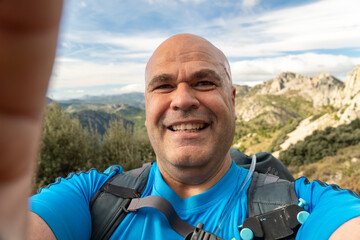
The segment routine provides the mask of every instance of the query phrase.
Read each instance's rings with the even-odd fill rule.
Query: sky
[[[48,96],[57,100],[82,97],[86,95],[105,95],[118,94],[135,91],[144,92],[144,72],[147,60],[158,45],[172,35],[185,32],[199,35],[207,39],[224,52],[230,63],[233,79],[233,83],[252,86],[270,80],[286,70],[309,76],[327,72],[343,81],[356,65],[360,64],[360,1],[356,0],[101,0],[65,0],[62,22],[53,73],[51,78]]]

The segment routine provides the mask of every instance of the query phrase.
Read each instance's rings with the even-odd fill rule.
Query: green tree
[[[72,117],[61,108],[57,102],[47,106],[44,117],[43,126],[42,143],[38,161],[39,163],[35,187],[38,188],[53,182],[58,177],[65,177],[72,172],[86,171],[91,168],[95,168],[99,171],[103,171],[111,165],[121,165],[126,171],[140,166],[145,162],[150,162],[155,160],[155,155],[147,136],[136,136],[130,130],[126,130],[122,121],[118,121],[114,120],[110,122],[103,136],[99,135],[97,130],[89,123],[89,127],[83,128],[80,123],[78,117]]]
[[[150,144],[146,142],[146,140],[134,136],[130,131],[125,129],[122,122],[112,121],[106,131],[103,137],[101,144],[101,154],[102,164],[108,166],[118,164],[122,166],[125,170],[129,170],[134,168],[139,167],[145,162],[151,160],[154,155],[151,148]]]
[[[97,155],[97,151],[96,151],[98,142],[97,138],[96,131],[92,131],[92,134],[82,128],[77,118],[71,119],[69,115],[56,103],[47,106],[44,117],[43,124],[42,144],[38,162],[39,162],[36,182],[35,187],[43,186],[54,181],[55,177],[64,177],[69,173],[73,171],[83,171],[88,169],[96,163]]]

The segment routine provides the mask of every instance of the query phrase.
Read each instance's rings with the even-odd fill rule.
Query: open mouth
[[[181,123],[183,124],[174,125],[167,128],[170,130],[176,132],[195,132],[200,131],[208,127],[210,125],[206,123]]]

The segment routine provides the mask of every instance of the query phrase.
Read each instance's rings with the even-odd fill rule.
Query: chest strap
[[[173,230],[175,231],[186,239],[193,240],[201,239],[202,240],[220,240],[222,239],[209,232],[204,231],[202,228],[203,225],[200,222],[197,227],[192,226],[180,218],[173,207],[170,202],[163,198],[159,196],[154,195],[150,195],[143,198],[133,198],[125,211],[134,212],[142,208],[153,208],[158,210],[164,214]]]
[[[166,217],[171,227],[179,234],[184,237],[190,233],[194,231],[194,227],[183,220],[178,216],[173,207],[167,200],[161,197],[155,195],[151,195],[143,198],[136,198],[132,199],[128,208],[127,207],[127,211],[133,212],[139,209],[144,208],[154,208],[162,212]]]

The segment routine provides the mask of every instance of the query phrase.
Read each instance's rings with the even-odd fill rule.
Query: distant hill
[[[145,120],[145,112],[144,108],[145,106],[143,93],[125,93],[127,94],[103,96],[89,96],[79,99],[73,99],[59,102],[60,106],[64,108],[65,111],[79,117],[82,125],[88,127],[89,119],[93,127],[95,123],[100,134],[103,134],[108,124],[110,119],[124,122],[124,126],[130,124],[129,126],[134,133],[141,135],[147,134],[144,124]]]
[[[72,113],[72,116],[75,116],[79,118],[81,125],[85,128],[90,129],[90,124],[92,128],[97,130],[100,135],[102,135],[106,132],[106,128],[110,126],[109,125],[110,121],[115,121],[122,122],[125,129],[129,129],[132,133],[134,130],[134,123],[131,121],[125,119],[116,114],[103,112],[104,111],[84,110],[80,111],[79,111]]]
[[[145,109],[145,103],[144,94],[139,92],[135,92],[131,93],[128,93],[117,95],[92,96],[86,96],[80,99],[61,100],[59,103],[62,107],[67,107],[73,105],[98,105],[119,104],[125,104],[133,106],[138,108]]]

